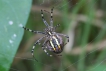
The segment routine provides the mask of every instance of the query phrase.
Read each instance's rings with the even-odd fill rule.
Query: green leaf
[[[10,67],[16,53],[21,40],[23,35],[23,28],[22,30],[21,26],[26,24],[30,11],[31,7],[32,0],[0,0],[0,71],[8,71]]]
[[[102,62],[102,61],[99,63],[91,66],[85,71],[106,71],[106,65],[105,64],[101,64]]]

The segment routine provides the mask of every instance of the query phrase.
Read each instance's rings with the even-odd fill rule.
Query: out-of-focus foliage
[[[11,65],[13,61],[15,55],[17,51],[19,45],[22,38],[23,32],[23,28],[22,30],[21,26],[26,24],[29,14],[31,6],[31,0],[0,0],[0,71],[8,71],[9,69],[13,70],[15,69],[10,68]]]
[[[98,64],[95,64],[91,66],[86,71],[105,71],[106,70],[106,65],[105,64],[101,64],[102,63],[102,61],[99,63]],[[104,61],[104,60],[103,60]]]

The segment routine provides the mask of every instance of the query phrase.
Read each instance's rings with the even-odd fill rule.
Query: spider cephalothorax
[[[44,32],[40,31],[34,31],[30,29],[23,27],[25,30],[35,33],[39,33],[44,34],[44,36],[40,38],[40,39],[36,41],[33,47],[31,52],[34,58],[34,51],[35,47],[39,42],[40,44],[40,41],[44,38],[46,38],[43,44],[42,43],[42,48],[47,55],[51,56],[53,55],[51,55],[46,51],[48,50],[53,52],[57,54],[61,53],[62,52],[64,47],[67,43],[64,43],[62,37],[63,36],[67,38],[68,40],[67,42],[69,42],[69,38],[68,36],[63,34],[57,33],[56,34],[55,30],[59,25],[59,24],[53,27],[53,19],[52,12],[53,14],[53,9],[52,7],[51,12],[50,25],[48,24],[44,18],[43,14],[43,10],[41,10],[41,14],[42,18],[43,21],[46,26],[46,29],[45,27]]]

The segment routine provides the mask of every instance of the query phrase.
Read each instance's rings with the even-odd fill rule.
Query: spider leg
[[[50,14],[51,13],[45,10],[44,11]]]
[[[33,57],[37,62],[39,61],[35,58],[34,53],[35,46],[45,37],[47,36],[44,36],[35,42],[31,51]]]
[[[21,28],[25,28],[23,29],[33,33],[37,33],[46,34],[44,32],[40,31],[36,31],[23,27]]]
[[[55,29],[60,26],[60,24],[56,24],[58,25],[54,26],[54,30]]]
[[[49,54],[44,46],[42,46],[42,48],[47,55],[51,57],[53,56]]]
[[[43,21],[46,26],[49,26],[45,19],[44,18],[43,14],[43,10],[41,10],[41,14],[42,18]]]
[[[50,25],[53,26],[53,10],[54,6],[51,10],[51,16]]]
[[[58,35],[66,37],[68,39],[66,43],[65,42],[65,46],[69,41],[69,36],[63,34],[57,33]]]
[[[51,55],[47,52],[45,44],[47,41],[47,39],[46,39],[43,44],[42,47],[43,51],[49,56],[52,57],[52,55]]]

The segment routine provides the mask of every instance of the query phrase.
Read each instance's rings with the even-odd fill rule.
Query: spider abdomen
[[[49,41],[48,45],[50,50],[57,54],[61,53],[63,51],[64,45],[64,44],[61,37],[59,36],[52,36],[50,40]]]

